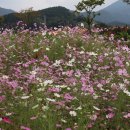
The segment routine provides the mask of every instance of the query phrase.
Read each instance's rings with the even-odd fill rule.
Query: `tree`
[[[94,19],[98,14],[99,16],[99,13],[96,13],[94,10],[96,7],[103,4],[105,0],[82,0],[81,3],[80,1],[76,7],[76,11],[79,13],[83,11],[86,11],[87,15],[86,20],[86,24],[87,22],[89,32],[91,33],[92,23],[93,25]]]
[[[33,10],[33,7],[30,7],[30,8],[23,10],[22,10],[18,13],[16,15],[17,17],[26,23],[26,24],[31,25],[35,22],[36,18],[38,18],[39,15],[38,12]]]

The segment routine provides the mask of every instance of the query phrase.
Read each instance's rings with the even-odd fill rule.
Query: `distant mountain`
[[[74,13],[68,9],[64,7],[58,6],[59,7],[54,7],[48,8],[41,10],[38,11],[38,12],[40,15],[41,22],[43,20],[43,16],[46,16],[46,21],[48,26],[57,26],[58,24],[61,25],[66,25],[72,23],[75,17]]]
[[[0,16],[1,16],[8,14],[16,12],[10,9],[7,9],[0,7]]]
[[[107,24],[112,25],[126,25],[126,24],[130,25],[130,5],[126,4],[128,3],[123,2],[123,0],[119,0],[114,3],[103,9],[98,12],[100,12],[100,16],[97,16],[95,19],[96,21]]]
[[[71,11],[68,9],[64,7],[58,6],[59,7],[54,7],[48,8],[41,10],[35,11],[28,13],[23,14],[19,13],[13,13],[6,15],[4,15],[4,19],[3,24],[13,25],[19,21],[23,21],[28,25],[32,25],[34,23],[44,23],[46,20],[46,23],[48,27],[52,27],[61,25],[63,26],[70,25],[74,25],[79,22],[80,22],[85,18],[83,18],[79,16],[78,17],[73,13],[75,12]]]

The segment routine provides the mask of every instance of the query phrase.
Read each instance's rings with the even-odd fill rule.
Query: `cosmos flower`
[[[7,117],[2,117],[2,121],[8,124],[12,124],[12,121]]]
[[[23,130],[32,130],[30,128],[23,126],[19,127]]]

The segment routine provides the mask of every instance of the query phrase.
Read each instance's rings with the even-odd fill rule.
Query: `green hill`
[[[16,23],[17,22],[22,20],[23,21],[28,25],[32,25],[34,23],[44,23],[46,18],[46,23],[48,27],[52,27],[61,25],[65,26],[66,25],[74,25],[74,24],[83,20],[84,19],[80,16],[77,17],[74,13],[74,12],[69,10],[64,7],[60,7],[60,6],[58,7],[53,7],[37,11],[30,12],[26,13],[14,13],[3,16],[4,18],[3,24],[7,24],[12,25]]]

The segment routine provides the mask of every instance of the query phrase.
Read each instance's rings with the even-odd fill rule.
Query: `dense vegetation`
[[[118,39],[115,39],[114,34],[105,35],[100,33],[104,30],[102,29],[96,28],[92,30],[93,36],[90,36],[87,29],[82,29],[78,27],[71,28],[67,27],[62,28],[55,31],[46,29],[33,30],[24,29],[19,21],[17,28],[17,34],[14,29],[8,30],[7,29],[0,33],[0,129],[5,130],[73,130],[130,130],[130,53],[130,49],[125,44],[122,38]]]

